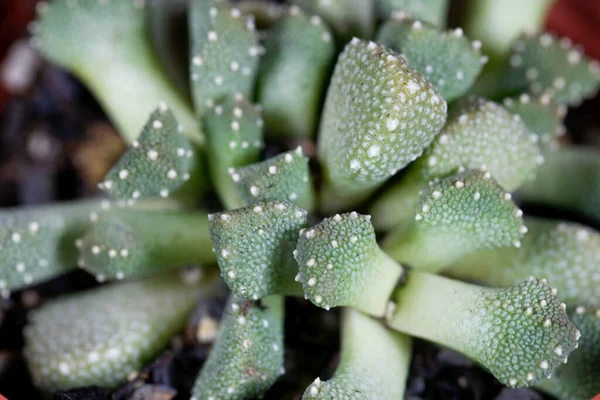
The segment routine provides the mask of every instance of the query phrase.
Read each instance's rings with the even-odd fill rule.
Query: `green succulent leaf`
[[[422,173],[425,180],[447,176],[460,167],[475,169],[485,166],[503,188],[512,192],[528,179],[543,160],[538,147],[531,140],[529,131],[521,119],[497,104],[482,98],[470,97],[461,102],[452,110],[445,127],[424,155],[422,162]]]
[[[315,226],[301,232],[294,255],[299,267],[298,279],[302,284],[306,296],[316,305],[326,309],[339,306],[351,306],[372,315],[380,316],[384,314],[387,302],[403,271],[401,267],[383,253],[377,244],[373,227],[369,217],[352,212],[325,219]]]
[[[423,76],[413,69],[397,54],[375,43],[353,39],[346,47],[338,59],[328,92],[322,119],[318,148],[318,156],[324,170],[325,185],[322,208],[326,211],[351,206],[364,198],[399,170],[418,157],[431,142],[446,120],[446,102]]]
[[[211,248],[207,214],[199,211],[191,212],[164,210],[141,210],[127,208],[114,211],[100,218],[94,225],[78,242],[80,254],[79,266],[94,274],[99,281],[148,276],[192,264],[214,264],[215,258]]]
[[[144,127],[141,136],[132,142],[128,150],[110,170],[103,181],[99,186],[116,200],[128,200],[131,204],[136,200],[159,195],[164,198],[177,191],[186,185],[190,191],[198,192],[202,177],[200,156],[188,139],[184,136],[173,113],[164,103],[150,115]],[[190,182],[192,174],[196,177]]]
[[[545,93],[551,94],[558,103],[572,105],[578,104],[585,99],[594,95],[600,86],[600,67],[597,62],[589,60],[578,46],[574,46],[569,38],[559,38],[547,32],[532,34],[525,34],[514,41],[509,56],[509,66],[507,66],[505,80],[507,89],[518,91],[529,91],[536,96]]]
[[[313,189],[307,157],[303,153],[299,146],[296,150],[280,154],[264,161],[231,171],[231,178],[235,183],[239,195],[245,204],[252,204],[258,201],[267,202],[278,200],[292,202],[305,209],[312,210],[314,202]]]
[[[207,140],[207,157],[213,182],[221,200],[227,209],[237,208],[244,205],[241,198],[238,194],[235,184],[230,175],[235,169],[258,161],[263,144],[263,122],[258,107],[247,102],[240,94],[220,103],[204,115],[203,122]]]
[[[247,98],[251,97],[258,66],[258,58],[262,51],[259,45],[253,19],[243,15],[239,9],[232,7],[224,0],[191,0],[189,14],[190,40],[190,66],[192,94],[197,114],[202,115],[209,109],[222,100],[240,93]]]
[[[402,17],[409,18],[426,22],[435,26],[444,27],[446,23],[449,1],[447,0],[375,0],[376,6],[377,14],[381,19],[386,20],[392,17]]]
[[[275,381],[283,372],[283,298],[279,296],[272,296],[264,299],[261,304],[239,299],[231,296],[222,319],[219,333],[209,357],[205,363],[194,385],[192,392],[192,400],[235,399],[246,399],[258,397],[268,390]]]
[[[463,279],[476,280],[490,286],[497,287],[508,286],[524,280],[531,275],[547,279],[557,289],[561,299],[569,306],[584,304],[600,306],[600,274],[597,267],[600,262],[600,234],[590,228],[574,223],[528,217],[525,221],[529,232],[521,239],[521,249],[499,248],[480,252],[458,262],[446,272],[452,276]]]
[[[530,179],[537,167],[544,159],[537,144],[531,139],[531,133],[519,118],[499,105],[479,97],[470,97],[458,102],[450,112],[447,123],[423,156],[410,168],[398,184],[392,186],[381,195],[370,209],[375,226],[379,229],[389,229],[404,223],[414,216],[412,213],[418,200],[419,192],[427,187],[427,182],[454,174],[459,168],[488,170],[501,186],[509,191],[513,191]]]
[[[249,207],[210,215],[210,233],[223,279],[236,295],[243,298],[256,300],[271,294],[298,294],[303,292],[294,279],[297,269],[292,253],[295,247],[299,231],[306,225],[307,212],[293,205],[279,201],[267,203],[258,203]]]
[[[375,25],[375,13],[374,0],[332,0],[328,1],[314,0],[291,0],[291,3],[296,4],[309,13],[319,15],[333,28],[340,43],[344,44],[353,37],[371,38],[374,33]]]
[[[581,332],[582,337],[579,341],[579,349],[571,354],[566,365],[558,367],[552,378],[538,383],[536,387],[550,394],[560,400],[589,400],[600,392],[600,381],[597,376],[600,369],[600,309],[590,309],[580,306],[570,311],[570,316],[573,323]]]
[[[184,284],[178,276],[161,276],[151,280],[109,285],[52,300],[33,312],[25,332],[25,348],[24,353],[34,380],[37,386],[48,392],[93,385],[104,387],[113,387],[126,380],[127,376],[141,368],[166,346],[172,335],[184,327],[188,314],[193,308],[202,293],[198,285]],[[204,291],[209,290],[206,284]]]
[[[538,97],[532,97],[528,94],[522,94],[517,97],[504,99],[503,104],[508,111],[513,113],[519,115],[521,119],[529,131],[533,134],[532,139],[539,145],[542,150],[554,150],[559,147],[557,139],[565,133],[565,129],[563,121],[567,111],[566,106],[555,103],[550,95],[546,94]]]
[[[310,17],[302,13],[298,7],[292,6],[288,15],[280,20],[270,33],[265,43],[266,53],[260,66],[258,78],[258,102],[262,105],[267,133],[280,136],[313,137],[317,127],[321,101],[329,74],[334,60],[335,50],[332,35],[327,27],[317,15]]]
[[[512,246],[521,247],[521,238],[528,229],[523,225],[522,212],[511,200],[512,196],[501,188],[488,172],[469,170],[431,184],[419,199],[414,220],[393,231],[385,240],[382,247],[391,257],[398,261],[407,263],[416,268],[436,272],[471,254],[484,249]]]
[[[488,370],[502,383],[510,387],[526,387],[546,378],[562,363],[576,347],[581,334],[568,318],[565,305],[558,300],[553,289],[544,281],[533,278],[508,288],[492,289],[471,285],[423,272],[412,271],[408,276],[405,287],[398,289],[394,305],[390,311],[389,325],[402,332],[432,341],[461,352],[479,363]]]
[[[481,42],[477,41],[471,42],[464,35],[462,29],[458,28],[450,31],[442,31],[436,27],[420,21],[402,18],[404,19],[390,19],[380,29],[377,36],[378,42],[402,54],[408,64],[418,71],[424,76],[436,87],[443,98],[450,102],[466,93],[475,81],[483,66],[487,61],[487,57],[480,55]]]
[[[390,330],[378,321],[350,308],[345,308],[343,312],[342,329],[342,352],[340,362],[333,377],[329,380],[324,382],[317,378],[305,391],[302,399],[400,399],[404,398],[404,392],[411,358],[412,342],[411,338]]]
[[[102,210],[100,201],[82,201],[55,205],[15,209],[4,209],[0,211],[0,294],[4,297],[8,297],[11,291],[33,285],[53,278],[76,268],[77,258],[77,249],[74,241],[84,233],[91,223],[97,219]]]
[[[154,53],[153,47],[148,37],[145,24],[145,2],[141,0],[102,1],[94,0],[55,0],[50,3],[40,2],[37,7],[38,15],[33,42],[49,60],[70,70],[88,87],[100,102],[125,139],[130,142],[136,139],[147,118],[147,113],[161,102],[169,104],[183,127],[184,134],[197,144],[202,144],[203,137],[189,105],[173,85]]]
[[[519,192],[521,198],[524,202],[559,208],[577,213],[600,224],[600,152],[590,147],[573,146],[559,149],[553,152],[546,153],[544,166],[537,171],[535,179],[523,186]]]

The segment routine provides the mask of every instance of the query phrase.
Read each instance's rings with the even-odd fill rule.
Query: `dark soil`
[[[110,166],[124,150],[124,145],[90,94],[69,75],[46,63],[37,73],[35,81],[24,93],[4,97],[4,106],[0,108],[0,207],[6,207],[62,201],[98,195],[96,185]],[[224,302],[219,298],[199,305],[186,330],[173,339],[169,348],[130,380],[113,392],[98,388],[83,388],[56,394],[54,400],[154,399],[187,399],[195,377],[210,349],[210,345],[196,342],[196,325],[202,315],[220,316]],[[265,399],[299,399],[307,385],[317,376],[326,379],[332,375],[338,358],[338,311],[325,312],[303,300],[288,299],[286,318],[286,373],[266,395]],[[458,354],[447,350],[441,350],[425,342],[416,341],[407,392],[407,399],[531,399],[550,399],[530,390],[512,390],[504,388],[490,375]],[[21,354],[23,343],[22,331],[27,321],[27,311],[56,296],[98,285],[94,279],[83,272],[76,272],[15,294],[8,300],[0,300],[0,393],[10,399],[38,400],[43,398],[34,388]],[[596,145],[600,143],[598,116],[600,102],[598,98],[572,111],[566,121],[572,141]]]

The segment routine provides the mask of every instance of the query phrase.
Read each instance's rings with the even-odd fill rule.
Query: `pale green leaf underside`
[[[156,56],[146,33],[144,1],[140,0],[99,1],[95,0],[56,0],[49,4],[41,1],[37,8],[39,14],[35,29],[34,44],[38,45],[43,55],[52,61],[68,69],[84,82],[100,102],[127,141],[131,142],[136,138],[147,119],[148,113],[162,102],[168,103],[183,126],[184,134],[199,145],[204,140],[189,105],[173,85]]]
[[[342,329],[342,350],[341,359],[334,375],[330,380],[322,381],[318,378],[305,390],[303,400],[337,400],[348,399],[365,400],[388,399],[403,399],[412,351],[412,342],[410,337],[390,330],[380,322],[350,308],[346,308],[343,312]]]

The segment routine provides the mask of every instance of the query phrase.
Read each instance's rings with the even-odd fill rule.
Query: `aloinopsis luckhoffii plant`
[[[591,226],[523,214],[521,203],[529,202],[572,211],[593,224],[600,219],[600,153],[593,149],[561,146],[566,109],[595,94],[600,84],[600,67],[569,40],[542,31],[522,33],[489,72],[485,44],[462,28],[446,29],[448,0],[311,0],[280,3],[214,0],[179,2],[132,0],[56,0],[38,3],[38,19],[32,26],[32,44],[49,60],[70,71],[90,89],[130,146],[99,184],[104,199],[0,211],[0,290],[3,296],[82,267],[103,285],[90,291],[59,298],[34,310],[25,333],[25,356],[36,385],[46,393],[91,385],[114,388],[163,350],[196,303],[214,295],[218,272],[231,291],[213,348],[188,395],[195,400],[250,399],[264,395],[285,372],[285,296],[301,297],[326,310],[342,306],[341,355],[335,375],[319,377],[299,389],[305,399],[403,399],[414,336],[458,351],[487,370],[508,387],[534,387],[564,400],[587,400],[600,391],[600,236]],[[186,13],[188,51],[175,55],[166,26],[174,13]],[[190,265],[203,266],[203,281],[182,280],[177,270]],[[211,191],[219,198],[222,209],[198,207]],[[504,83],[482,90],[481,76],[492,73]],[[483,18],[485,6],[472,15]]]

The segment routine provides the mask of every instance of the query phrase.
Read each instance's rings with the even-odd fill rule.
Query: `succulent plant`
[[[446,32],[447,0],[299,0],[282,3],[219,0],[161,1],[123,0],[57,0],[39,4],[32,42],[47,58],[74,73],[95,96],[130,146],[98,185],[106,199],[0,211],[0,291],[3,296],[80,268],[96,276],[99,287],[53,300],[33,312],[26,334],[26,358],[37,387],[48,393],[92,384],[114,389],[166,347],[171,336],[184,328],[188,315],[198,302],[217,295],[217,268],[230,293],[213,347],[188,394],[195,400],[248,399],[264,396],[285,371],[285,296],[303,297],[322,309],[342,307],[341,356],[335,372],[329,380],[301,381],[295,391],[307,399],[402,399],[415,337],[458,351],[478,363],[507,387],[535,387],[563,399],[586,399],[598,392],[600,277],[600,235],[587,225],[523,215],[522,203],[569,210],[596,224],[600,219],[600,167],[596,150],[561,146],[566,108],[596,93],[600,82],[597,65],[569,42],[542,31],[516,38],[511,51],[487,65],[486,43],[468,38],[460,27]],[[201,283],[182,283],[178,269],[201,265],[206,276]],[[185,19],[189,43],[174,34],[176,16]],[[484,0],[470,10],[485,17]]]
[[[299,278],[308,297],[315,305],[326,308],[340,306],[352,307],[375,316],[386,314],[387,323],[391,328],[444,345],[462,352],[483,365],[501,382],[512,387],[528,386],[550,374],[576,348],[580,333],[567,317],[566,305],[558,300],[553,289],[544,281],[533,278],[504,289],[488,289],[423,272],[411,271],[404,284],[400,285],[399,278],[405,269],[393,261],[378,247],[370,217],[353,212],[327,219],[305,232],[298,241],[296,257],[300,271]],[[518,361],[513,358],[515,351],[519,356]]]

